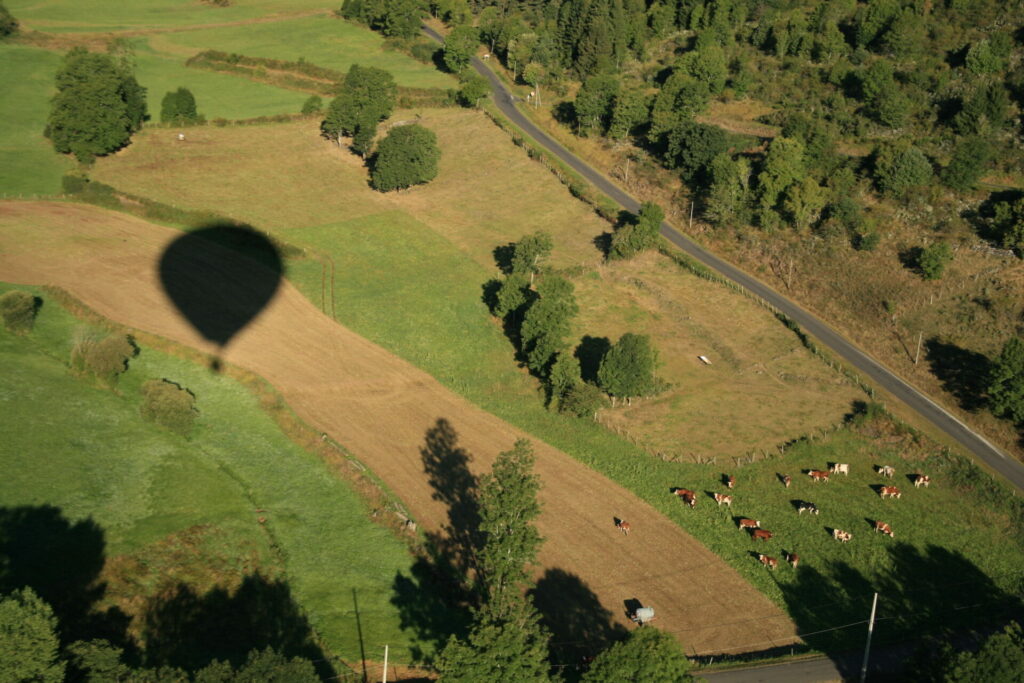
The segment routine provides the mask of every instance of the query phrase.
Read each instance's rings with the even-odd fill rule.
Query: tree
[[[617,93],[613,100],[610,122],[608,126],[608,136],[615,140],[621,140],[628,136],[634,128],[645,122],[648,117],[648,99],[641,91],[634,89],[627,89]]]
[[[968,138],[961,141],[955,149],[951,161],[942,171],[940,176],[943,183],[955,190],[963,192],[972,189],[983,174],[993,155],[993,149],[984,138]]]
[[[678,642],[674,637],[653,627],[645,627],[634,630],[627,640],[615,644],[597,656],[582,679],[583,683],[618,683],[622,681],[656,681],[668,683],[684,683],[694,680],[688,673],[689,663]]]
[[[437,176],[440,157],[436,136],[431,130],[416,124],[394,127],[379,145],[370,179],[375,189],[385,192],[428,182]]]
[[[549,233],[541,231],[522,237],[515,245],[511,262],[512,273],[523,274],[529,274],[531,286],[533,283],[534,277],[540,270],[540,265],[550,254],[554,245],[553,238]]]
[[[567,394],[581,382],[581,369],[579,360],[568,348],[559,351],[551,367],[549,377],[550,403],[558,407],[561,412],[561,402]]]
[[[529,440],[517,440],[512,449],[499,454],[490,472],[481,478],[479,499],[480,515],[480,529],[486,539],[478,557],[478,578],[484,590],[487,618],[494,621],[505,621],[514,616],[516,604],[523,600],[523,594],[537,561],[537,555],[542,539],[534,524],[541,511],[536,497],[540,487],[539,478],[532,471],[535,459]]]
[[[933,671],[939,676],[932,680],[939,680],[943,683],[1019,683],[1022,679],[1021,673],[1024,669],[1024,631],[1018,623],[1013,622],[1002,630],[987,637],[977,651],[956,652],[947,646],[940,651],[938,665]],[[934,651],[931,658],[935,658]]]
[[[562,398],[559,404],[559,412],[582,418],[587,417],[595,418],[598,410],[606,405],[607,401],[602,391],[596,385],[586,382],[580,382],[569,389]]]
[[[378,122],[390,116],[394,108],[397,95],[397,87],[391,74],[381,69],[353,64],[347,74],[338,95],[331,103],[321,127],[323,134],[339,141],[342,135],[354,135],[360,126],[364,127],[371,121],[375,127]]]
[[[947,265],[953,260],[953,254],[948,242],[938,242],[922,249],[917,253],[915,265],[924,279],[929,280],[940,279]]]
[[[1009,419],[1018,424],[1024,424],[1024,340],[1020,337],[1012,337],[1004,345],[999,357],[992,366],[988,389],[989,405],[994,415]]]
[[[51,608],[29,587],[23,587],[0,599],[0,679],[7,681],[31,681],[59,683],[64,680],[65,663],[59,660],[59,639],[57,635],[58,621]]]
[[[566,340],[571,330],[571,322],[579,310],[574,295],[574,288],[571,282],[559,276],[547,276],[540,281],[537,287],[537,300],[532,303],[526,312],[520,332],[521,348],[526,357],[528,368],[545,377],[555,354],[566,347]]]
[[[931,164],[922,152],[906,140],[899,140],[894,144],[876,148],[874,155],[873,174],[875,184],[881,193],[897,197],[905,196],[911,189],[928,185],[933,175]]]
[[[248,683],[258,681],[262,683],[316,683],[321,680],[310,660],[299,657],[289,658],[267,646],[264,650],[254,650],[249,652],[246,661],[235,671],[229,662],[215,661],[194,674],[194,683]]]
[[[39,307],[39,301],[31,294],[22,290],[12,290],[0,295],[0,316],[3,320],[4,326],[10,331],[17,334],[25,334],[31,331],[34,325],[35,317]]]
[[[67,648],[68,659],[71,666],[69,680],[82,680],[88,683],[105,683],[109,681],[125,681],[132,680],[133,671],[129,666],[122,662],[123,650],[102,639],[85,641],[76,641]]]
[[[1024,258],[1024,196],[1012,201],[998,202],[994,208],[994,215],[990,223],[992,231],[999,239],[1004,248],[1015,250],[1018,257]]]
[[[728,146],[726,135],[719,127],[700,123],[682,118],[666,135],[666,150],[665,155],[666,163],[669,167],[678,169],[684,181],[699,188],[705,187],[709,181],[707,167],[715,157],[726,150]]]
[[[758,175],[759,195],[759,203],[762,214],[762,220],[775,209],[780,199],[789,187],[795,183],[802,182],[807,173],[804,158],[804,148],[800,141],[778,136],[769,145],[761,171]]]
[[[475,108],[479,106],[479,101],[491,92],[490,82],[485,77],[475,73],[464,73],[460,77],[460,87],[458,93],[458,97],[460,102],[463,106]]]
[[[385,12],[371,23],[371,27],[381,31],[385,36],[406,39],[414,38],[419,34],[421,20],[423,16],[423,10],[419,0],[384,0],[383,7]]]
[[[112,384],[116,382],[119,375],[127,371],[129,359],[138,354],[138,349],[130,335],[116,334],[101,338],[86,334],[74,344],[71,354],[71,367],[76,370],[92,373],[103,383]]]
[[[611,260],[618,260],[630,258],[638,253],[655,245],[660,231],[661,224],[664,219],[664,213],[660,206],[652,202],[644,202],[635,220],[619,227],[612,236],[611,246],[607,257]]]
[[[530,283],[524,274],[514,272],[509,274],[501,284],[495,295],[495,304],[492,312],[498,317],[504,319],[510,314],[520,309],[527,301],[527,292]]]
[[[728,75],[728,68],[724,51],[719,45],[710,45],[687,53],[683,58],[681,66],[690,75],[697,80],[706,84],[710,93],[714,95],[720,94],[724,89]]]
[[[548,634],[540,624],[540,616],[525,595],[542,540],[533,523],[541,511],[537,498],[540,482],[533,472],[534,456],[528,440],[518,440],[512,449],[499,454],[490,472],[481,478],[479,499],[481,530],[484,534],[484,543],[479,556],[478,576],[484,599],[483,605],[474,615],[474,623],[466,641],[452,637],[438,658],[437,665],[442,681],[466,682],[489,681],[504,683],[548,680],[547,644]]]
[[[602,388],[614,398],[625,398],[629,404],[632,398],[649,394],[654,391],[656,384],[654,373],[657,363],[657,350],[652,346],[648,336],[630,333],[626,333],[612,346],[604,357],[598,370],[598,379]]]
[[[789,215],[798,230],[805,230],[817,221],[828,200],[828,191],[812,178],[808,176],[801,181],[793,184],[787,189],[783,201],[783,208]]]
[[[61,153],[73,153],[80,161],[89,162],[95,157],[115,151],[128,143],[132,134],[140,127],[145,116],[145,89],[140,86],[131,73],[119,67],[109,55],[91,53],[81,48],[75,48],[67,54],[56,76],[57,93],[54,97],[45,133],[51,140],[56,150]]]
[[[543,65],[537,62],[531,62],[524,68],[523,75],[524,80],[534,88],[534,102],[535,106],[540,106],[541,102],[541,85],[546,81],[548,74],[547,68]]]
[[[189,90],[180,86],[176,91],[170,91],[165,94],[161,104],[161,122],[179,124],[196,123],[200,118],[197,112],[195,98]]]
[[[479,31],[475,27],[467,25],[457,26],[444,40],[443,55],[443,61],[448,70],[457,74],[462,72],[469,64],[480,39]]]
[[[12,35],[18,31],[19,26],[18,22],[4,5],[0,2],[0,38],[3,38]]]
[[[195,406],[195,397],[191,392],[177,384],[165,379],[154,379],[143,383],[142,394],[143,399],[140,411],[143,418],[149,420],[180,434],[187,435],[191,430],[198,412]]]
[[[747,222],[748,210],[750,167],[749,162],[742,158],[734,160],[729,153],[721,153],[709,165],[710,185],[706,202],[706,213],[717,225],[738,225]]]
[[[993,51],[989,39],[983,39],[971,45],[965,59],[965,65],[968,71],[975,75],[985,75],[995,73],[1005,69],[1005,60]]]
[[[573,105],[579,132],[584,135],[590,132],[602,133],[610,121],[613,102],[618,93],[619,87],[619,80],[614,76],[606,74],[600,74],[589,78],[584,81],[578,92]]]

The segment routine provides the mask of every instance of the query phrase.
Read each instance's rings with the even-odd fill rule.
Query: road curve
[[[868,355],[812,314],[759,280],[711,253],[664,222],[660,233],[683,251],[708,267],[751,292],[797,323],[807,332],[874,382],[952,438],[1018,489],[1024,491],[1024,466],[968,427],[948,411]],[[515,98],[501,79],[478,59],[473,58],[473,68],[490,81],[494,94],[494,100],[502,113],[524,132],[599,189],[629,211],[638,212],[639,202],[562,146],[534,124],[515,107]],[[443,36],[425,25],[422,30],[431,38],[443,43]]]

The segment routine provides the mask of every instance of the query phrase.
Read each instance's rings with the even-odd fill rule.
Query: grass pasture
[[[360,659],[360,635],[367,646],[416,644],[400,627],[398,613],[390,602],[395,575],[409,570],[412,560],[404,544],[385,529],[370,522],[365,504],[321,459],[293,445],[259,407],[256,398],[239,383],[184,360],[144,347],[112,392],[71,374],[66,366],[72,337],[84,326],[44,295],[44,304],[32,335],[18,338],[0,329],[0,394],[3,398],[3,439],[0,443],[0,512],[54,505],[67,526],[96,525],[98,540],[91,559],[107,592],[96,596],[93,608],[119,608],[134,619],[127,628],[134,637],[144,632],[142,614],[157,607],[169,595],[195,593],[200,599],[220,587],[230,594],[242,583],[259,600],[261,581],[284,581],[290,600],[268,606],[285,616],[300,608],[327,650],[351,662]],[[200,414],[194,434],[187,440],[144,421],[138,415],[140,385],[151,378],[170,378],[195,393]],[[174,651],[181,662],[202,659],[203,652]],[[250,606],[238,595],[226,603],[241,612]],[[264,598],[283,600],[281,593],[265,589]],[[352,593],[358,596],[360,625],[356,620]],[[232,625],[230,614],[210,615]],[[31,423],[32,430],[11,427]],[[256,625],[251,637],[262,638]],[[150,629],[148,640],[160,637]]]
[[[0,43],[0,61],[3,65],[0,76],[5,95],[0,101],[0,118],[4,123],[0,130],[0,195],[37,194],[55,194],[61,191],[61,175],[71,168],[71,163],[54,152],[51,144],[43,135],[50,109],[50,98],[54,91],[53,80],[61,58],[58,54],[40,49],[10,44]]]
[[[196,0],[148,0],[128,5],[114,0],[83,0],[71,3],[54,0],[40,2],[36,0],[9,0],[6,5],[13,15],[26,27],[37,31],[58,32],[91,32],[134,31],[178,28],[234,22],[249,22],[276,15],[324,11],[323,0],[247,0],[243,2],[233,2],[227,7],[219,7]]]

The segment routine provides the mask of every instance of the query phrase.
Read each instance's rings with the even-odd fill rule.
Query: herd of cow
[[[771,539],[775,535],[770,531],[762,528],[759,520],[739,516],[736,520],[739,530],[748,532],[754,541]],[[849,465],[845,463],[830,463],[828,470],[810,469],[805,472],[813,482],[828,483],[832,475],[842,474],[849,475]],[[669,491],[692,509],[697,506],[698,494],[694,491],[679,487],[674,487]],[[902,493],[898,487],[889,485],[879,485],[876,490],[882,499],[901,499]],[[806,501],[794,501],[797,512],[817,515],[821,512],[814,503]],[[708,492],[719,506],[726,505],[731,509],[734,498],[733,494]],[[873,526],[875,532],[894,538],[894,534],[890,524],[875,519]],[[916,488],[929,486],[931,479],[927,475],[916,473],[908,476]],[[831,534],[835,540],[844,543],[852,541],[852,533],[836,528],[831,528]],[[778,565],[778,559],[759,553],[754,553],[760,562],[769,569],[774,570]],[[892,480],[895,474],[895,468],[888,465],[875,466],[875,473]],[[799,563],[799,557],[796,553],[783,551],[785,560],[795,569]],[[722,474],[722,483],[730,490],[734,489],[736,482],[734,475]],[[631,528],[628,522],[616,519],[616,525],[624,534],[628,534]],[[792,483],[792,479],[789,475],[778,474],[779,481],[788,489]]]

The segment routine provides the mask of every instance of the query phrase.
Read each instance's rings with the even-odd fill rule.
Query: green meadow
[[[156,569],[164,569],[170,577],[206,576],[206,584],[229,585],[254,571],[284,579],[314,630],[330,652],[353,662],[360,658],[360,635],[371,653],[387,642],[401,661],[402,646],[418,645],[400,626],[391,588],[397,573],[408,574],[412,559],[403,543],[389,531],[372,523],[363,500],[318,457],[294,445],[259,407],[256,398],[238,382],[182,359],[144,347],[111,391],[69,371],[68,360],[73,338],[86,327],[43,294],[44,301],[34,332],[22,338],[0,329],[0,391],[4,439],[0,440],[0,506],[6,510],[26,506],[56,506],[70,525],[90,520],[102,529],[108,595],[97,606],[144,604],[169,586]],[[168,378],[196,395],[199,417],[193,434],[187,439],[143,420],[139,414],[139,388],[150,378]],[[168,558],[168,549],[197,534],[204,539],[197,552]],[[116,568],[126,566],[140,567],[124,582]],[[353,602],[354,593],[359,603],[359,625]]]

